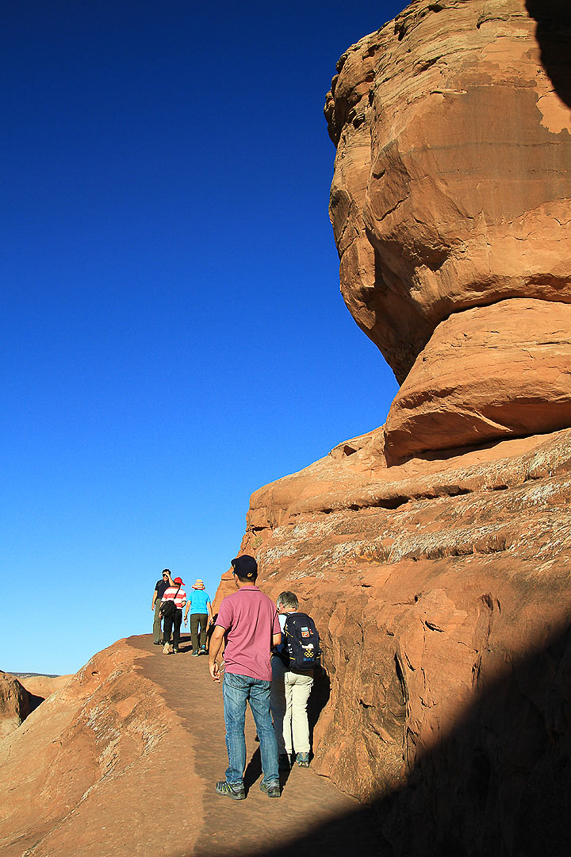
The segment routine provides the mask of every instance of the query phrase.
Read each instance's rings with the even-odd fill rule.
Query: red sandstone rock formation
[[[147,657],[122,641],[95,656],[80,672],[29,715],[23,724],[0,742],[0,849],[5,857],[72,855],[90,855],[159,853],[162,827],[172,826],[173,838],[187,835],[192,816],[200,807],[200,790],[191,800],[184,783],[178,783],[184,773],[185,753],[177,755],[177,742],[183,740],[179,723],[161,697],[161,689],[138,674],[134,667],[134,656]],[[181,817],[175,800],[166,800],[169,785],[183,797],[186,813]]]
[[[346,303],[359,325],[379,347],[405,388],[397,395],[387,425],[387,450],[393,461],[424,451],[433,428],[437,448],[458,446],[491,438],[553,430],[570,424],[571,378],[569,372],[571,280],[571,113],[565,100],[570,84],[556,86],[559,79],[571,76],[571,60],[556,16],[546,50],[537,37],[538,26],[523,0],[473,0],[456,4],[415,0],[399,17],[348,50],[340,60],[326,106],[330,133],[337,146],[330,212],[340,257],[341,287]],[[502,345],[510,363],[501,383],[496,383],[497,354],[493,337],[481,336],[488,316],[473,309],[500,303],[504,305]],[[471,348],[471,363],[480,367],[459,377],[460,389],[451,381],[449,368],[459,332],[465,334]],[[543,402],[540,424],[532,416],[540,398]],[[526,299],[526,324],[521,331],[522,307],[518,299]],[[554,390],[544,390],[546,363]],[[537,332],[531,318],[533,305],[537,308]],[[487,392],[480,380],[490,375]],[[424,348],[431,342],[427,367]],[[465,412],[459,421],[458,401]],[[554,5],[546,0],[542,13]],[[413,441],[422,423],[419,442]]]
[[[0,738],[7,735],[19,726],[29,714],[29,697],[27,692],[18,679],[11,675],[0,671]]]
[[[38,675],[30,675],[19,679],[29,694],[41,699],[45,700],[53,693],[63,688],[73,676],[71,675],[56,676]]]
[[[281,589],[293,589],[316,620],[323,636],[325,668],[331,695],[314,732],[315,768],[348,791],[378,807],[384,830],[397,855],[460,853],[473,855],[540,854],[543,839],[571,844],[571,827],[560,819],[562,794],[568,796],[570,761],[571,644],[568,630],[571,611],[571,430],[489,445],[452,457],[412,461],[388,468],[384,456],[384,433],[382,429],[345,443],[308,468],[262,488],[252,496],[243,550],[258,556],[263,589],[275,597]],[[535,800],[542,804],[540,821],[529,810]]]
[[[315,767],[353,794],[372,802],[395,857],[457,854],[484,857],[571,853],[571,824],[566,806],[571,790],[571,257],[571,28],[571,14],[553,0],[442,0],[414,0],[404,13],[348,50],[340,60],[325,110],[337,150],[330,211],[339,253],[342,294],[355,320],[380,348],[401,383],[384,427],[343,443],[318,462],[253,494],[242,549],[258,558],[262,585],[273,597],[284,588],[295,590],[323,632],[325,676],[319,692],[330,697],[315,730]]]

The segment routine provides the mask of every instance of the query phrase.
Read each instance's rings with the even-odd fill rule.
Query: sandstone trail
[[[319,840],[335,855],[342,837],[345,849],[353,817],[366,813],[354,799],[345,795],[330,782],[310,769],[295,768],[282,777],[283,793],[280,800],[270,800],[259,791],[261,772],[253,719],[247,718],[248,765],[245,779],[249,794],[245,801],[234,802],[214,794],[214,782],[225,777],[226,758],[221,687],[210,680],[206,659],[190,656],[190,640],[183,637],[180,656],[164,656],[149,636],[124,639],[94,657],[65,687],[51,696],[0,744],[0,851],[4,857],[63,857],[67,855],[164,855],[168,857],[244,854],[278,854],[293,841],[299,854],[314,853]],[[360,838],[363,842],[373,834],[368,826]]]

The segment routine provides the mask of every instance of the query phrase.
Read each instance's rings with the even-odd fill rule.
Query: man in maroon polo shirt
[[[224,598],[220,606],[209,649],[209,669],[213,681],[220,681],[220,671],[217,660],[225,640],[224,659],[225,665],[223,687],[224,712],[229,763],[224,780],[216,783],[216,793],[238,800],[245,798],[243,775],[246,762],[246,748],[244,730],[246,704],[249,703],[258,732],[263,777],[259,788],[270,798],[280,798],[277,746],[270,710],[271,664],[271,649],[281,642],[281,631],[274,604],[256,585],[258,571],[256,561],[252,556],[244,555],[232,560],[232,573],[238,591]]]

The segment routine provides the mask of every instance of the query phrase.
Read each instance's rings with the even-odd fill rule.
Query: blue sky
[[[250,494],[262,485],[312,463],[339,442],[382,424],[397,384],[379,352],[353,322],[339,294],[338,260],[326,209],[335,153],[321,111],[338,56],[349,46],[400,11],[402,2],[299,2],[199,4],[177,0],[4,0],[0,9],[3,138],[0,143],[0,274],[2,285],[0,388],[2,394],[0,544],[4,596],[1,670],[74,673],[95,653],[120,637],[151,631],[151,591],[165,565],[188,584],[202,576],[213,598],[220,577],[240,548]]]

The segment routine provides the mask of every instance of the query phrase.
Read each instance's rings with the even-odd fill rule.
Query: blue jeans
[[[264,784],[277,783],[279,779],[277,749],[277,745],[270,712],[270,688],[271,682],[231,673],[225,673],[223,683],[224,714],[226,729],[226,742],[229,761],[229,766],[226,771],[226,781],[233,785],[242,784],[244,771],[246,764],[246,747],[244,731],[246,704],[248,700],[254,718],[260,743],[260,752]]]

